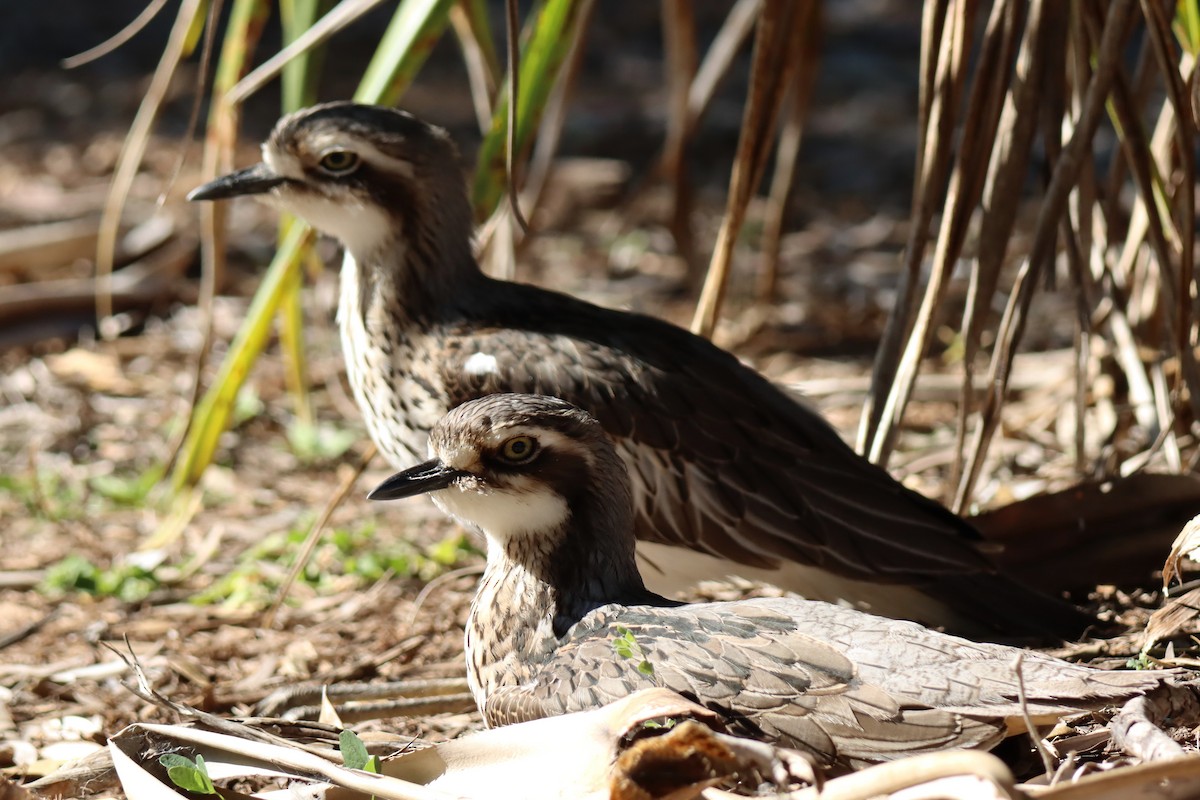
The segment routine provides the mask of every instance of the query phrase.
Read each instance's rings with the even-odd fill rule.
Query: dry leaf
[[[784,788],[798,776],[810,785],[818,782],[811,764],[804,756],[759,742],[720,734],[695,721],[687,720],[662,735],[637,741],[621,754],[612,768],[610,782],[610,800],[689,800],[700,795],[702,789],[739,776],[742,783],[757,786],[763,782],[759,776],[769,778],[779,788]]]
[[[1172,544],[1171,549],[1163,566],[1162,577],[1164,591],[1168,591],[1171,580],[1180,575],[1180,561],[1184,557],[1194,560],[1200,560],[1196,555],[1200,547],[1200,514],[1186,523]]]
[[[379,776],[337,765],[335,753],[325,758],[296,746],[253,740],[248,726],[246,738],[194,727],[147,724],[132,725],[110,739],[110,752],[127,795],[132,799],[178,797],[158,762],[144,754],[180,751],[203,756],[209,774],[215,781],[252,775],[270,775],[307,783],[312,791],[339,798],[371,796],[399,800],[446,800],[468,798],[511,800],[608,799],[613,764],[628,741],[656,732],[647,722],[684,721],[666,734],[666,745],[635,745],[644,755],[630,757],[642,785],[668,787],[668,793],[643,794],[639,797],[694,797],[717,775],[766,776],[783,786],[811,776],[811,768],[801,755],[762,743],[717,733],[692,720],[718,721],[715,714],[665,689],[651,689],[597,709],[488,730],[385,760]],[[701,754],[709,768],[695,770],[680,781],[680,763]],[[227,729],[240,730],[231,722]]]
[[[1200,796],[1200,755],[1191,754],[1176,760],[1149,763],[1086,775],[1073,782],[1060,784],[1053,787],[1022,786],[1023,790],[1029,795],[1040,800],[1189,800]]]
[[[80,386],[94,392],[109,394],[130,395],[137,394],[137,387],[124,376],[118,356],[111,352],[99,352],[75,348],[60,354],[46,356],[45,361],[51,372],[62,381],[73,385]]]
[[[1200,588],[1195,588],[1178,597],[1168,598],[1162,607],[1153,612],[1143,633],[1142,651],[1144,651],[1160,640],[1171,638],[1184,630],[1186,626],[1200,614]]]

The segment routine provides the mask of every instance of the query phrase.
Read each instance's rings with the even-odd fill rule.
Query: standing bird
[[[395,468],[423,459],[429,430],[449,409],[497,391],[559,396],[591,412],[613,439],[634,483],[635,529],[653,586],[664,591],[731,574],[767,581],[812,598],[849,601],[865,609],[979,635],[1076,637],[1094,620],[1065,602],[1035,592],[1002,575],[979,549],[979,533],[944,507],[904,487],[853,451],[819,415],[709,341],[656,318],[601,307],[536,287],[485,277],[472,254],[472,215],[456,148],[445,131],[395,109],[339,101],[302,110],[280,120],[263,148],[263,162],[196,188],[188,199],[208,201],[254,194],[337,238],[345,247],[338,316],[350,383],[373,440]]]
[[[804,750],[821,766],[845,769],[946,748],[991,748],[1022,720],[1012,646],[977,643],[824,602],[782,598],[687,604],[670,601],[647,590],[635,564],[631,486],[622,460],[594,417],[557,398],[502,393],[463,404],[450,412],[431,432],[430,450],[434,458],[390,477],[369,495],[378,501],[429,492],[438,506],[461,522],[482,530],[487,538],[487,566],[471,608],[466,630],[468,683],[487,724],[501,725],[588,709],[655,685],[674,690],[726,716],[734,730]],[[1162,684],[1164,674],[1096,670],[1032,652],[1024,654],[1022,670],[1027,711],[1035,718],[1055,717],[1132,698]]]

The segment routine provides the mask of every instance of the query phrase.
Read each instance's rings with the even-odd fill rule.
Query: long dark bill
[[[368,494],[369,500],[387,500],[400,499],[446,488],[459,478],[470,473],[446,466],[436,458],[395,474],[385,480]]]
[[[218,200],[247,195],[261,194],[289,180],[275,173],[266,163],[260,163],[250,167],[218,178],[191,191],[186,198],[190,201]]]

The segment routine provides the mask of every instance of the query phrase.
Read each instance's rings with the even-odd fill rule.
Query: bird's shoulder
[[[864,577],[957,574],[992,570],[991,562],[971,544],[979,535],[955,514],[898,484],[884,470],[859,457],[819,415],[711,342],[662,320],[638,314],[601,308],[585,301],[531,286],[494,281],[440,316],[436,367],[450,407],[495,392],[551,394],[581,407],[595,416],[616,444],[634,479],[640,537],[688,546],[760,566],[772,566],[780,556],[808,564],[836,564],[835,571]],[[688,520],[680,518],[678,507],[654,519],[661,497],[689,498],[694,507]],[[738,527],[764,532],[750,547],[727,534]],[[884,533],[903,527],[904,540]]]
[[[670,440],[656,446],[673,446],[677,432],[643,429],[651,415],[671,426],[735,422],[746,429],[786,430],[776,445],[792,450],[846,448],[839,437],[822,419],[730,353],[665,320],[635,312],[605,308],[571,296],[526,284],[492,281],[468,301],[449,306],[437,324],[442,374],[456,403],[493,391],[551,392],[590,410],[613,435]]]

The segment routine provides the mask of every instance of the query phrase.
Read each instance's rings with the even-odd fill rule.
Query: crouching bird
[[[660,592],[733,574],[774,584],[811,598],[846,601],[879,613],[940,625],[978,637],[1077,637],[1095,620],[1059,599],[1040,594],[1003,575],[979,548],[979,533],[947,509],[897,483],[887,472],[857,455],[819,415],[709,341],[656,318],[607,309],[529,285],[493,280],[482,273],[472,252],[473,217],[456,149],[447,132],[396,109],[339,102],[304,109],[280,120],[262,149],[262,163],[212,181],[189,194],[194,201],[254,195],[337,238],[344,246],[338,317],[351,388],[373,439],[393,466],[401,469],[424,458],[429,429],[444,413],[469,400],[501,391],[558,396],[590,412],[611,436],[634,484],[634,524],[649,581]]]
[[[502,394],[467,402],[450,412],[431,432],[432,459],[388,478],[369,495],[377,501],[428,493],[444,511],[487,536],[487,563],[466,627],[468,683],[486,722],[500,725],[592,708],[650,686],[666,687],[725,715],[733,729],[808,752],[819,765],[843,769],[946,748],[990,748],[1021,723],[1014,661],[1018,648],[976,643],[922,627],[818,601],[784,598],[680,604],[646,589],[636,564],[631,489],[625,466],[600,424],[587,413],[555,397]],[[1158,686],[1168,673],[1098,670],[1027,651],[1021,667],[1028,712],[1043,719],[1122,701]]]

